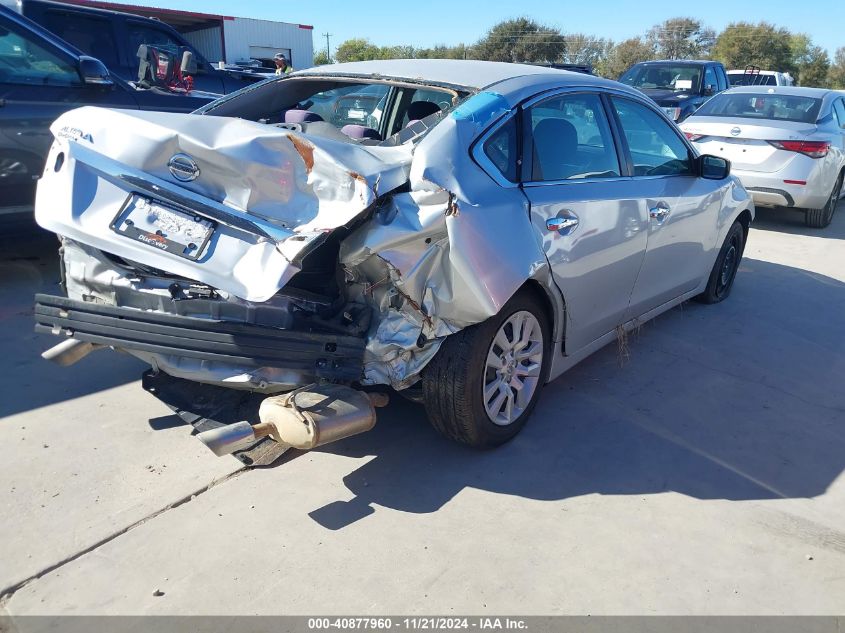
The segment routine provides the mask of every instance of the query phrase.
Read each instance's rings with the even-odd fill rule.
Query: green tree
[[[792,62],[791,34],[786,28],[779,28],[765,22],[754,24],[746,22],[736,22],[728,25],[718,36],[712,50],[712,56],[725,64],[728,69],[741,69],[751,64],[765,70],[788,72],[794,72],[795,68]]]
[[[322,50],[315,53],[313,59],[313,65],[316,66],[330,64],[332,63],[332,61],[325,50]]]
[[[555,62],[561,59],[566,52],[566,40],[559,30],[540,24],[526,17],[522,17],[501,22],[492,27],[488,33],[472,47],[473,57],[477,59],[508,62]]]
[[[704,26],[699,20],[687,17],[678,17],[669,19],[651,28],[646,35],[646,39],[654,49],[658,59],[697,59],[709,57],[716,39],[715,30]]]
[[[354,38],[345,41],[338,46],[335,52],[335,60],[338,62],[362,61],[376,59],[381,59],[383,56],[381,48],[373,44],[369,40],[362,38]]]
[[[845,47],[841,47],[836,49],[834,56],[833,62],[830,67],[828,73],[828,83],[831,88],[838,89],[845,89]]]
[[[596,70],[602,75],[612,79],[617,79],[629,68],[639,62],[655,59],[655,50],[652,44],[640,38],[631,38],[621,42],[613,47],[604,62],[599,64]]]
[[[796,71],[798,85],[813,87],[826,87],[828,83],[828,72],[830,68],[830,59],[826,51],[819,46],[813,44],[809,36],[805,34],[797,34],[792,36],[790,43],[792,54],[792,64]]]
[[[577,33],[575,34],[570,34],[566,36],[566,51],[562,58],[564,62],[574,64],[590,64],[595,68],[605,61],[614,45],[612,40],[584,34]]]

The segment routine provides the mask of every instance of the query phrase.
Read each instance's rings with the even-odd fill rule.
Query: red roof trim
[[[231,16],[162,8],[144,5],[138,5],[110,2],[99,0],[59,0],[64,3],[82,6],[87,6],[123,12],[144,11],[155,11],[153,12],[169,15],[178,15],[206,19],[229,20],[234,20],[235,18]]]
[[[313,30],[314,27],[310,25],[300,24],[298,26],[300,29]]]

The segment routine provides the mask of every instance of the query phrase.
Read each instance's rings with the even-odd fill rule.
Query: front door
[[[553,276],[566,301],[566,354],[573,354],[622,323],[646,249],[647,219],[633,179],[622,176],[617,145],[614,141],[603,100],[597,93],[571,92],[549,97],[525,109],[524,124],[526,135],[524,191],[530,202],[532,220],[543,240],[543,246],[552,268]]]
[[[718,218],[727,181],[706,180],[696,176],[693,155],[677,129],[653,109],[634,100],[615,96],[610,99],[631,159],[633,178],[643,211],[648,218],[648,242],[647,251],[632,296],[626,320],[636,317],[696,288],[711,268],[712,250],[718,238]]]

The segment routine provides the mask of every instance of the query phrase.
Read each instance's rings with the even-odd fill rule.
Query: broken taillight
[[[799,141],[790,140],[788,141],[768,141],[769,144],[779,149],[800,153],[808,156],[812,158],[820,158],[826,156],[830,148],[830,142],[826,141]]]

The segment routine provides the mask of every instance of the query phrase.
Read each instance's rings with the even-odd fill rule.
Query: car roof
[[[763,92],[769,94],[779,94],[791,96],[801,96],[817,98],[822,98],[835,92],[831,89],[790,86],[767,86],[759,85],[757,86],[739,86],[730,88],[726,93],[753,93],[757,94]]]
[[[44,6],[45,8],[84,13],[92,15],[107,16],[112,19],[129,17],[145,21],[150,21],[170,27],[170,25],[155,19],[126,11],[112,9],[108,9],[90,5],[78,4],[69,4],[54,0],[28,0],[30,3]],[[128,4],[127,9],[132,8]]]
[[[695,65],[716,64],[720,63],[713,60],[702,60],[680,59],[675,60],[651,60],[640,62],[634,65],[679,65],[690,64]]]
[[[341,76],[364,77],[379,76],[386,79],[403,80],[449,85],[465,88],[469,90],[486,88],[506,80],[522,77],[533,76],[551,78],[559,78],[563,84],[568,79],[579,85],[619,86],[614,82],[586,74],[535,65],[471,60],[425,59],[395,59],[391,60],[377,60],[325,65],[294,72],[290,76]]]

